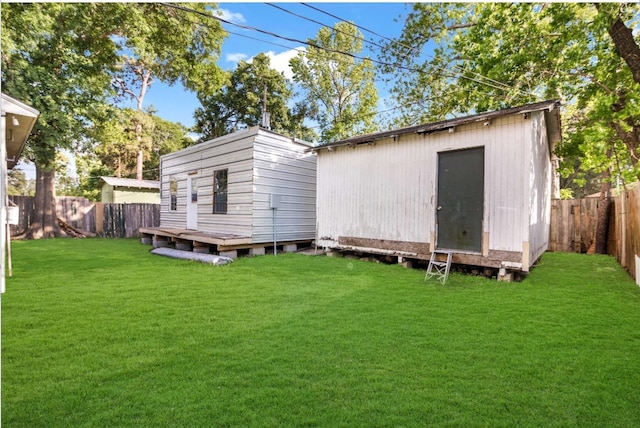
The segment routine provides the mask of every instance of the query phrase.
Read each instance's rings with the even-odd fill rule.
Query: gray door
[[[437,249],[443,249],[476,252],[482,252],[482,230],[484,195],[484,147],[438,153],[437,220]]]

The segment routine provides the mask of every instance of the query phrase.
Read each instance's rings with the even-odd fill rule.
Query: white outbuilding
[[[178,248],[204,252],[212,252],[233,257],[237,256],[237,250],[246,249],[252,254],[264,254],[266,248],[281,247],[288,252],[303,243],[309,244],[315,239],[316,213],[316,155],[308,152],[311,144],[256,126],[226,135],[161,157],[160,176],[161,211],[159,228],[145,228],[140,230],[144,240],[151,240],[156,247],[174,243]]]
[[[453,252],[453,263],[526,272],[548,247],[551,201],[556,188],[554,148],[561,138],[559,101],[546,101],[533,104],[416,126],[359,136],[313,148],[318,157],[317,200],[317,244],[326,248],[392,255],[410,259],[428,259],[434,250]]]

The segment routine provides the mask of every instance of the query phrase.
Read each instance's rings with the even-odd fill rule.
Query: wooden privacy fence
[[[571,252],[586,253],[595,242],[597,216],[598,198],[586,198],[577,200],[552,200],[552,204],[549,246],[550,251],[557,252]]]
[[[552,205],[550,235],[550,251],[559,252],[588,252],[595,243],[599,198],[586,198],[578,200],[553,200]],[[608,229],[607,253],[616,257],[621,266],[625,268],[634,278],[638,278],[637,265],[640,261],[640,184],[634,188],[612,198],[611,213]]]
[[[92,202],[84,198],[72,197],[57,197],[56,202],[56,210],[58,218],[62,220],[73,228],[106,237],[115,238],[122,238],[139,237],[139,227],[159,227],[160,221],[160,204],[137,203],[125,204],[105,204],[97,202]],[[19,224],[10,226],[11,236],[16,236],[22,234],[30,226],[34,216],[34,206],[35,198],[31,196],[9,196],[10,204],[18,206],[20,211]]]
[[[99,233],[106,237],[140,237],[139,230],[142,227],[159,227],[160,223],[160,204],[141,203],[129,204],[107,204],[97,203],[96,208],[98,212],[102,211],[103,219],[103,230]]]

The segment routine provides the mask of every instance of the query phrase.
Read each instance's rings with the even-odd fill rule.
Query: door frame
[[[461,253],[478,254],[483,254],[485,245],[483,237],[484,233],[484,226],[486,214],[486,145],[482,144],[477,146],[465,147],[439,151],[437,152],[435,161],[436,165],[435,190],[435,204],[434,208],[435,230],[435,240],[433,249],[449,250]],[[440,169],[441,165],[440,160],[440,156],[456,152],[472,151],[473,150],[482,150],[482,200],[479,204],[480,211],[479,222],[479,232],[475,238],[473,244],[478,244],[473,248],[455,248],[455,245],[442,245],[439,238],[441,234],[440,223],[441,204],[440,193],[440,183],[441,173]]]

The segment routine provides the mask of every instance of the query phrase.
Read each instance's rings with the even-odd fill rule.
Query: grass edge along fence
[[[595,242],[595,234],[597,223],[598,198],[585,198],[573,200],[553,200],[552,205],[550,235],[550,252],[588,252]],[[640,284],[640,274],[637,270],[640,258],[640,184],[612,198],[611,214],[608,229],[608,238],[607,253],[615,257],[620,265]]]
[[[132,238],[139,237],[139,228],[144,227],[159,227],[160,221],[160,205],[145,203],[109,203],[93,202],[81,197],[56,197],[56,210],[58,218],[74,228],[80,230],[111,238]],[[19,224],[10,226],[11,237],[20,235],[29,227],[34,215],[34,196],[9,196],[10,204],[18,206],[20,211]]]

